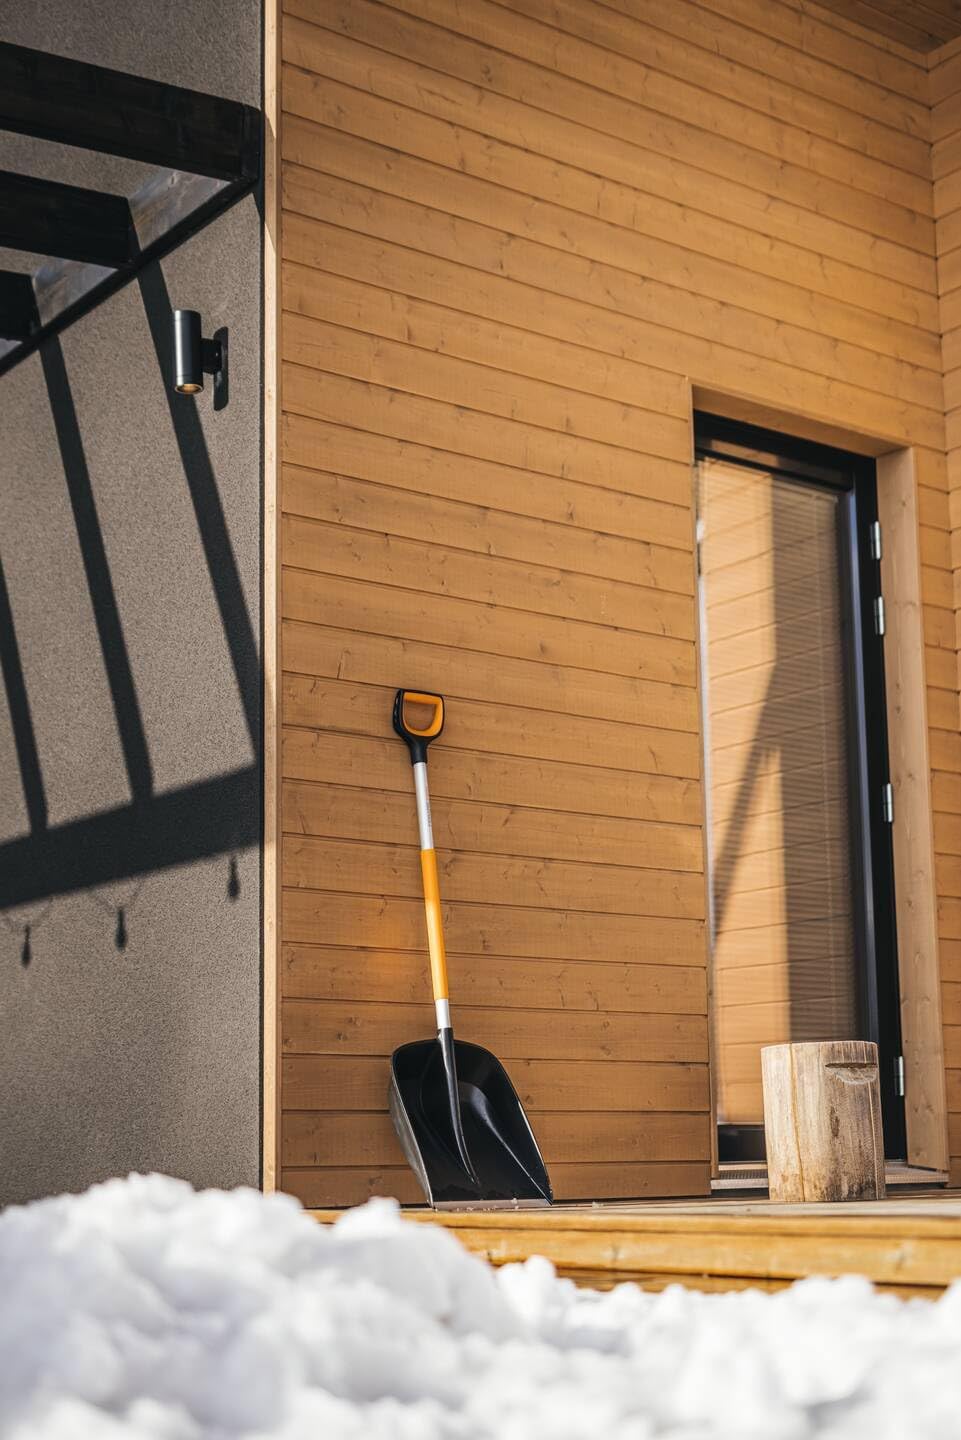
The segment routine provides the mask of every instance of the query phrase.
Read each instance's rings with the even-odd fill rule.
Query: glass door
[[[872,494],[873,464],[705,416],[698,418],[697,508],[699,613],[712,969],[713,1060],[721,1161],[764,1159],[760,1047],[787,1041],[872,1038],[881,1048],[886,1144],[891,1157],[903,1153],[903,1111],[897,1080],[899,1042],[890,831],[885,819],[886,749],[881,611],[867,591],[879,586]]]

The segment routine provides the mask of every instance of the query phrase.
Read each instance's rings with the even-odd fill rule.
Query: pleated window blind
[[[713,1034],[719,1123],[754,1124],[763,1122],[759,1051],[765,1043],[857,1037],[859,1030],[852,871],[850,716],[845,670],[845,596],[841,557],[841,502],[833,492],[720,460],[699,461],[697,480],[700,623],[713,976]]]

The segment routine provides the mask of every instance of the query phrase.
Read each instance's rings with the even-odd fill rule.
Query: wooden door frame
[[[694,514],[694,410],[703,410],[876,459],[879,515],[883,539],[881,568],[886,617],[885,656],[889,758],[895,810],[893,832],[896,913],[902,1041],[905,1071],[905,1116],[907,1164],[931,1171],[933,1180],[945,1178],[949,1169],[946,1083],[942,1021],[926,679],[915,451],[869,436],[756,403],[746,398],[691,384],[691,509]],[[714,1172],[717,1176],[715,1066],[710,1055]],[[708,953],[708,1007],[713,1004]],[[705,885],[708,880],[705,836]]]

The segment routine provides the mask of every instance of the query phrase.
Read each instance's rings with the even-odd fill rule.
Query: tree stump
[[[829,1041],[768,1046],[761,1049],[763,1095],[770,1200],[787,1203],[882,1199],[885,1195],[885,1172],[877,1045],[867,1041]]]

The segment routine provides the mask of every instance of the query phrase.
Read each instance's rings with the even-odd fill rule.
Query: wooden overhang
[[[33,351],[46,335],[58,331],[250,191],[261,177],[262,113],[238,102],[12,44],[0,43],[0,129],[102,154],[126,158],[156,167],[156,172],[130,197],[50,181],[36,176],[0,172],[0,245],[44,257],[32,275],[0,270],[0,374]]]

